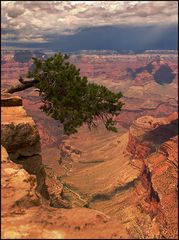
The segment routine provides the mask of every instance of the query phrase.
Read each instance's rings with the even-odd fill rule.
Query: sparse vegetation
[[[99,120],[102,120],[107,130],[117,132],[117,128],[115,126],[116,122],[114,119],[115,115],[119,114],[124,103],[120,101],[122,94],[121,92],[115,93],[104,86],[88,82],[87,77],[80,77],[80,69],[78,69],[68,61],[69,56],[58,53],[46,59],[33,58],[33,64],[28,74],[28,79],[24,80],[21,76],[19,79],[20,84],[11,87],[5,90],[6,93],[12,93],[24,90],[31,87],[36,87],[43,103],[41,108],[46,114],[59,121],[63,124],[65,133],[69,135],[77,132],[77,128],[83,125],[83,123],[87,124],[89,128],[96,127]]]
[[[41,109],[47,114],[63,123],[65,134],[71,134],[77,132],[77,128],[81,126],[84,123],[88,124],[89,128],[97,126],[97,120],[101,119],[104,123],[107,129],[111,131],[115,131],[117,130],[115,126],[116,122],[113,120],[113,116],[119,113],[122,107],[123,103],[119,101],[122,96],[122,92],[116,93],[112,92],[104,86],[88,82],[87,77],[80,77],[80,70],[68,62],[69,56],[59,53],[45,60],[33,58],[34,66],[29,72],[28,77],[35,80],[34,86],[39,89],[40,96],[44,104]]]

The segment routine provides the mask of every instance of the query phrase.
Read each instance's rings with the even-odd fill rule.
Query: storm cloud
[[[122,26],[130,26],[137,27],[155,25],[159,26],[172,25],[176,25],[178,20],[177,13],[178,8],[177,1],[99,1],[52,1],[2,1],[1,6],[1,24],[2,34],[1,38],[3,44],[14,43],[47,43],[55,41],[58,36],[74,36],[80,33],[84,29],[106,27]],[[55,39],[51,38],[55,35]]]

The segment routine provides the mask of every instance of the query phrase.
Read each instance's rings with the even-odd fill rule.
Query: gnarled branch
[[[3,90],[4,93],[12,93],[24,90],[34,86],[34,84],[38,82],[38,80],[32,79],[28,80],[24,80],[20,75],[20,78],[18,79],[20,83],[20,84],[15,85],[10,87],[7,89]]]

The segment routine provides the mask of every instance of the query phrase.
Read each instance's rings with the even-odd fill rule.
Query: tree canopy
[[[70,134],[77,132],[77,128],[81,126],[85,122],[90,128],[97,125],[97,121],[101,118],[107,130],[116,131],[115,122],[112,117],[119,113],[124,103],[119,101],[122,96],[122,92],[115,93],[111,91],[104,86],[88,82],[87,77],[80,77],[80,70],[68,61],[69,56],[58,53],[45,60],[36,58],[33,58],[34,66],[28,73],[28,77],[34,79],[34,86],[39,89],[39,93],[43,103],[41,108],[46,114],[59,121],[63,124],[65,133]]]

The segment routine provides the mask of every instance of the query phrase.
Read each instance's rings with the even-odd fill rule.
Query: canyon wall
[[[174,112],[168,116],[161,118],[157,118],[150,116],[143,116],[134,121],[128,132],[121,135],[113,135],[100,136],[100,131],[96,133],[85,132],[82,128],[79,132],[65,141],[61,153],[61,164],[65,170],[62,179],[70,188],[74,189],[80,194],[88,199],[90,207],[103,212],[112,217],[116,217],[123,225],[127,230],[130,236],[137,239],[158,238],[176,239],[178,230],[178,187],[177,183],[178,179],[177,173],[178,159],[178,113]]]
[[[178,170],[178,113],[175,112],[165,118],[156,118],[149,116],[145,116],[138,119],[133,123],[129,130],[129,141],[127,147],[128,152],[132,153],[132,163],[134,167],[140,168],[141,173],[136,183],[136,189],[135,189],[139,196],[143,196],[140,202],[137,203],[139,208],[145,213],[149,214],[152,220],[156,223],[160,233],[160,237],[169,239],[171,238],[176,239],[178,236],[178,187],[177,183],[178,179],[177,168]]]
[[[82,208],[86,203],[81,199],[75,198],[75,193],[71,194],[57,178],[51,169],[42,164],[40,138],[35,124],[31,117],[28,117],[22,105],[22,99],[8,94],[2,94],[1,99],[1,112],[2,116],[1,129],[1,145],[2,183],[1,189],[2,191],[2,206],[1,225],[2,229],[1,236],[2,239],[18,239],[49,238],[54,239],[83,238],[115,238],[128,237],[128,233],[118,221],[111,218],[100,212],[86,208]]]
[[[170,54],[167,53],[158,55],[149,52],[145,54],[111,54],[107,55],[103,54],[91,54],[87,52],[84,54],[71,54],[70,58],[70,62],[76,65],[80,70],[81,75],[87,76],[89,81],[104,85],[113,91],[122,91],[124,97],[121,99],[125,104],[116,119],[119,125],[127,130],[129,128],[133,121],[142,116],[149,115],[156,117],[163,117],[177,110],[178,104],[178,96],[177,92],[178,86],[178,73],[177,52]],[[41,104],[40,99],[37,92],[32,88],[16,94],[23,98],[23,104],[29,116],[33,117],[37,125],[41,140],[41,144],[45,147],[52,148],[57,152],[59,150],[58,147],[63,138],[63,127],[56,121],[45,115],[39,108]],[[18,82],[19,74],[26,75],[33,62],[27,58],[25,52],[21,51],[17,51],[21,59],[13,57],[17,54],[14,50],[10,52],[6,51],[2,54],[1,73],[2,78],[1,85],[3,89]],[[165,75],[169,77],[170,81],[162,82]],[[31,55],[38,55],[32,51]],[[42,57],[46,55],[41,52]],[[46,151],[42,153],[46,156]]]
[[[37,238],[99,238],[161,238],[176,239],[178,231],[178,199],[177,170],[178,162],[177,149],[178,145],[177,128],[178,113],[174,112],[166,118],[156,118],[149,116],[145,116],[138,119],[132,124],[128,132],[119,137],[109,134],[107,138],[99,145],[97,138],[94,138],[95,134],[101,139],[97,131],[90,135],[86,133],[91,143],[89,146],[83,131],[68,139],[62,147],[59,161],[60,167],[66,169],[59,179],[51,169],[42,163],[40,138],[35,123],[26,113],[22,105],[22,99],[5,93],[1,98],[2,102],[2,131],[1,135],[2,143],[1,151],[2,177],[2,238],[24,238],[28,239]]]
[[[178,107],[177,82],[178,72],[177,68],[176,55],[166,55],[163,60],[156,62],[156,58],[149,55],[139,55],[133,56],[96,56],[72,56],[71,60],[76,66],[81,68],[81,74],[88,76],[90,81],[105,85],[115,91],[121,90],[124,96],[122,100],[125,104],[121,112],[117,117],[119,132],[114,134],[107,131],[101,126],[91,132],[85,127],[80,128],[78,133],[68,138],[63,135],[63,128],[58,122],[50,118],[39,110],[41,103],[37,93],[33,88],[17,93],[21,98],[10,95],[2,95],[2,133],[1,137],[3,146],[1,150],[2,158],[2,238],[8,238],[12,236],[16,238],[98,238],[167,238],[172,239],[177,238],[178,224],[178,197],[177,172],[178,160],[177,151],[178,143],[178,113],[176,113]],[[2,78],[3,76],[2,86],[6,87],[16,82],[20,73],[26,73],[31,63],[17,63],[11,59],[7,59],[3,65]],[[171,83],[160,84],[155,81],[154,75],[161,77],[160,68],[167,65],[175,76]]]

